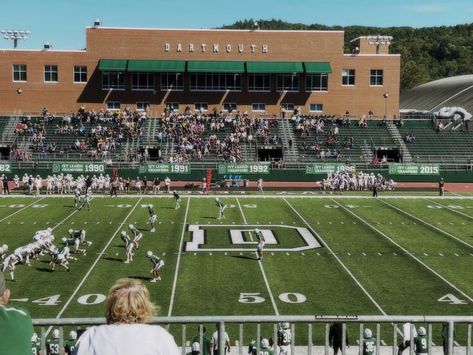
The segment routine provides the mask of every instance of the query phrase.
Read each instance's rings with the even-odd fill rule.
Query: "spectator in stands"
[[[79,339],[76,348],[76,355],[124,355],[135,354],[179,355],[180,353],[172,336],[160,326],[148,325],[155,313],[155,307],[150,300],[149,292],[141,281],[126,278],[118,280],[109,292],[106,305],[106,325],[90,327]]]
[[[343,328],[342,323],[338,322],[334,322],[330,327],[329,332],[329,345],[333,348],[334,352],[334,355],[338,353],[338,351],[342,349],[343,339]],[[345,337],[346,345],[349,346],[348,334],[346,333],[345,332]]]
[[[10,297],[10,291],[6,286],[6,282],[3,273],[0,272],[0,355],[9,355],[13,354],[18,355],[30,355],[32,351],[31,348],[31,340],[33,333],[33,327],[31,318],[27,312],[13,307],[6,307]]]
[[[216,331],[213,333],[211,343],[211,347],[213,354],[214,355],[218,355],[219,353],[219,323],[216,323]],[[225,354],[230,352],[230,342],[228,334],[225,330],[223,334],[223,335],[225,347],[224,352]]]

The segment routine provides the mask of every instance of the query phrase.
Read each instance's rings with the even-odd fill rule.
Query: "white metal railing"
[[[204,324],[217,324],[219,334],[223,334],[228,326],[238,326],[238,338],[237,353],[241,355],[247,353],[243,345],[244,324],[256,324],[256,332],[252,338],[256,340],[257,354],[260,354],[261,325],[273,325],[274,351],[277,347],[277,324],[283,322],[290,322],[292,332],[291,353],[295,355],[296,335],[296,328],[299,333],[300,326],[305,324],[307,328],[307,341],[300,341],[301,337],[297,340],[298,350],[304,347],[304,353],[312,355],[315,349],[313,338],[313,325],[324,326],[324,341],[323,348],[318,352],[329,355],[329,329],[331,323],[338,322],[342,323],[342,355],[347,354],[346,339],[346,328],[348,324],[359,324],[359,341],[358,346],[361,355],[362,351],[364,324],[370,324],[374,329],[373,334],[377,340],[376,349],[380,349],[380,342],[381,326],[389,327],[392,335],[392,354],[396,355],[398,351],[398,334],[402,339],[402,334],[397,324],[410,323],[410,339],[414,339],[414,323],[427,324],[427,333],[429,354],[432,354],[432,324],[448,324],[448,339],[445,350],[448,355],[454,355],[454,330],[457,325],[467,325],[466,343],[463,347],[465,355],[472,355],[471,342],[473,316],[359,316],[316,316],[224,316],[190,317],[185,316],[175,317],[156,317],[152,323],[166,326],[173,325],[181,325],[181,346],[182,354],[186,355],[186,325],[198,325],[199,333],[199,341],[202,350],[204,337],[203,330]],[[33,319],[33,325],[41,328],[41,334],[42,354],[46,354],[46,337],[49,332],[45,328],[55,326],[60,328],[60,347],[63,348],[63,326],[86,326],[101,325],[106,323],[105,318],[65,318],[61,319]],[[224,355],[225,343],[225,337],[219,335],[219,355]],[[409,354],[414,355],[414,342],[409,348]]]

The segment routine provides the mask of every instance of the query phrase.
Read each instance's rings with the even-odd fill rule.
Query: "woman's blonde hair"
[[[106,315],[107,323],[111,324],[116,323],[124,323],[128,324],[135,323],[147,323],[151,321],[156,312],[156,307],[150,300],[149,291],[141,281],[127,278],[123,278],[118,280],[117,280],[110,290],[106,302]]]

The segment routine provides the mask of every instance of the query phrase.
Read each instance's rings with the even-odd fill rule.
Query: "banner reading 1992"
[[[147,173],[152,174],[191,174],[190,164],[156,163],[144,163],[139,166],[139,174],[145,174]]]
[[[81,162],[62,162],[58,163],[53,163],[53,173],[105,173],[105,164],[101,162],[93,162],[89,163]]]
[[[439,175],[440,169],[438,164],[422,164],[418,163],[418,164],[414,163],[404,164],[398,163],[400,164],[389,164],[389,174],[392,175]]]
[[[221,174],[270,174],[270,163],[244,163],[238,164],[218,164],[218,173]]]

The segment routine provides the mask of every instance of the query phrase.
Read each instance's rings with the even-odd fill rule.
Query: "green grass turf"
[[[227,196],[221,199],[228,205],[224,220],[216,220],[218,212],[213,197],[196,198],[183,196],[180,210],[175,210],[173,198],[155,197],[93,198],[91,211],[76,211],[70,198],[21,198],[9,197],[0,199],[0,244],[7,243],[11,250],[30,242],[35,231],[55,226],[56,243],[70,229],[85,228],[88,239],[94,242],[85,255],[77,255],[78,261],[71,261],[71,271],[67,272],[60,267],[51,273],[48,255],[33,261],[31,267],[20,265],[15,270],[17,283],[7,282],[14,299],[28,299],[10,303],[28,309],[33,317],[89,317],[102,316],[104,311],[104,295],[119,277],[130,277],[144,280],[150,290],[153,301],[159,305],[161,315],[184,316],[227,315],[354,315],[359,314],[472,315],[473,308],[473,199],[443,199],[421,196],[415,199],[389,199],[384,202],[357,196],[340,198],[262,197],[252,195],[248,197]],[[246,244],[247,251],[235,251],[235,245],[230,244],[229,229],[247,224],[252,228],[269,224],[279,243],[274,248],[294,248],[304,244],[296,232],[283,226],[305,227],[316,234],[323,247],[304,251],[266,251],[263,262],[256,261],[255,244]],[[130,223],[137,224],[144,236],[131,264],[125,264],[125,250],[119,235]],[[187,227],[192,224],[200,224],[205,231],[205,249],[227,248],[220,252],[185,251],[186,242],[192,241]],[[151,264],[145,256],[147,250],[151,250],[163,259],[162,280],[155,284],[149,283]],[[157,231],[150,234],[145,204],[154,204],[158,217]],[[459,305],[438,300],[449,293],[465,302]],[[300,324],[297,341],[307,340],[306,327]],[[314,339],[320,344],[323,340],[321,327],[314,327]],[[381,333],[387,344],[393,340],[388,326]],[[255,326],[245,326],[245,341],[254,334]],[[272,334],[272,326],[263,326],[261,331],[268,336]],[[232,339],[237,338],[237,326],[229,328]],[[357,338],[357,325],[349,328],[353,338]],[[172,327],[173,332],[180,340],[180,327]],[[244,237],[247,241],[255,236],[245,231]],[[188,337],[195,332],[193,328],[187,331]],[[458,330],[459,337],[463,337],[464,331]],[[213,330],[213,325],[207,325],[208,331]]]

